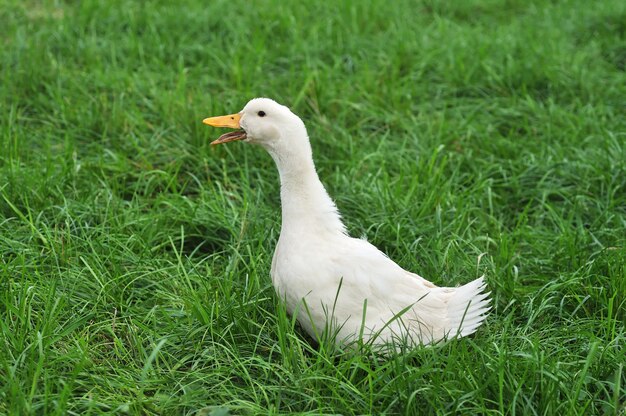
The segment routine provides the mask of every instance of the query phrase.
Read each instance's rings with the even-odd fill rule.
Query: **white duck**
[[[299,322],[310,335],[318,340],[326,333],[340,346],[359,339],[377,346],[386,345],[400,338],[411,345],[433,343],[450,337],[471,335],[483,322],[489,309],[489,293],[484,293],[485,283],[482,277],[460,287],[439,287],[419,276],[403,269],[366,240],[349,237],[336,207],[320,181],[315,169],[308,135],[302,120],[286,107],[266,98],[252,99],[238,114],[203,119],[203,123],[216,127],[229,127],[237,130],[221,136],[211,144],[219,144],[239,140],[260,145],[268,151],[277,165],[281,183],[282,228],[271,266],[272,281],[279,296],[285,300],[288,312],[296,315]]]

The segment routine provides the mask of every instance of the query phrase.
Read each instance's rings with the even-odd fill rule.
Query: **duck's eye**
[[[256,114],[260,117],[262,117],[266,116],[266,113],[264,111],[260,111]]]

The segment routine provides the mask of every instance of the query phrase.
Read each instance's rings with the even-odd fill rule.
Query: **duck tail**
[[[490,292],[485,292],[486,283],[483,276],[456,289],[448,304],[447,315],[449,327],[448,337],[458,336],[461,337],[474,333],[483,322],[491,308],[490,303]]]

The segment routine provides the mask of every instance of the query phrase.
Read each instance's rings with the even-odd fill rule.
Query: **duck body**
[[[295,316],[306,332],[314,338],[330,337],[335,343],[342,346],[358,340],[375,345],[389,345],[400,341],[414,345],[432,343],[456,336],[463,336],[473,333],[483,322],[489,309],[489,293],[484,293],[485,283],[482,277],[458,288],[439,287],[416,274],[403,269],[366,240],[349,237],[336,206],[324,188],[316,172],[306,128],[300,119],[287,108],[265,98],[251,100],[239,114],[238,124],[245,132],[244,140],[259,144],[268,151],[276,163],[280,177],[282,222],[280,235],[272,261],[271,278],[278,296],[285,301],[287,311]],[[205,119],[206,124],[219,125],[214,120],[223,118]]]

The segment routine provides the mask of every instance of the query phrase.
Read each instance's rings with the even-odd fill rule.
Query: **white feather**
[[[337,209],[318,177],[313,161],[308,135],[302,121],[287,108],[265,98],[251,100],[241,112],[241,126],[246,130],[248,142],[259,144],[268,151],[276,163],[280,176],[281,186],[282,228],[272,263],[271,276],[277,293],[285,300],[288,311],[296,315],[303,328],[312,336],[318,338],[330,327],[335,333],[336,342],[342,344],[356,339],[360,336],[376,345],[386,344],[400,337],[414,345],[431,343],[455,336],[465,336],[475,332],[484,321],[489,309],[489,293],[485,293],[486,283],[482,277],[459,287],[438,287],[416,274],[404,270],[367,241],[348,236]]]

